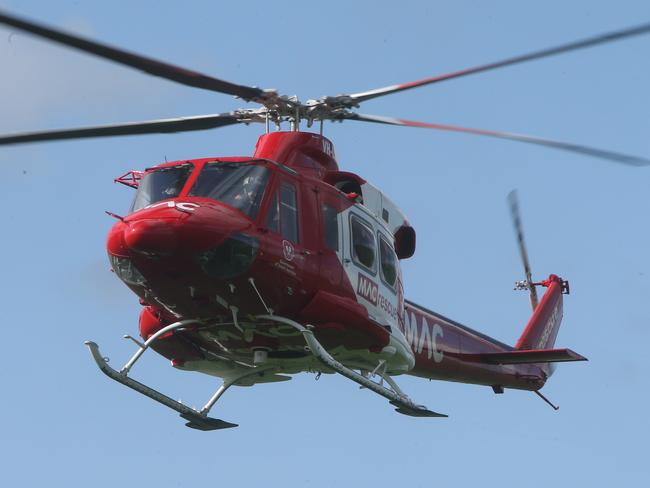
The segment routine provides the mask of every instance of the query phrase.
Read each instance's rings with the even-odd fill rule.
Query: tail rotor
[[[537,308],[538,302],[538,298],[536,289],[536,285],[532,280],[532,273],[524,238],[523,229],[519,207],[517,191],[514,190],[509,193],[507,198],[509,206],[512,221],[516,236],[520,254],[525,273],[526,279],[515,283],[515,290],[522,290],[529,289],[530,301],[533,311]]]

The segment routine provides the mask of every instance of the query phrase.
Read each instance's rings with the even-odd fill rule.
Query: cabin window
[[[178,166],[164,167],[147,172],[142,178],[138,186],[134,201],[131,208],[131,213],[159,201],[176,197],[179,195],[193,168],[190,164],[184,164]]]
[[[328,204],[323,204],[323,224],[325,243],[326,247],[331,250],[337,252],[339,251],[339,237],[338,214],[336,208]]]
[[[394,288],[397,276],[397,258],[393,249],[384,237],[380,235],[379,239],[380,257],[380,264],[381,278],[384,283],[390,287]]]
[[[189,196],[195,196],[213,199],[240,210],[252,219],[256,218],[270,172],[266,167],[245,163],[214,162],[205,164],[198,178],[190,191]]]
[[[282,183],[279,190],[274,196],[271,201],[267,217],[267,229],[278,232],[286,239],[293,242],[299,242],[298,237],[298,221],[297,194],[294,186],[286,183]]]
[[[351,231],[352,257],[354,262],[374,272],[375,268],[375,246],[376,248],[374,233],[371,226],[355,215],[351,215],[350,221]]]

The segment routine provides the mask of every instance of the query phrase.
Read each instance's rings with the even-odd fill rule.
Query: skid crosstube
[[[98,345],[91,341],[84,342],[88,347],[94,360],[97,364],[100,370],[110,378],[158,402],[178,412],[182,418],[189,421],[185,424],[191,428],[199,430],[208,431],[236,427],[239,425],[218,419],[215,419],[203,414],[129,377],[125,373],[121,373],[110,367],[99,351]]]

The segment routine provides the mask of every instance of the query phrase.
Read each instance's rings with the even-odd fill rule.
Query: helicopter
[[[262,123],[266,128],[250,158],[218,157],[175,161],[120,176],[115,180],[137,191],[129,215],[116,217],[106,245],[114,274],[138,296],[143,306],[139,322],[141,340],[128,336],[139,348],[121,370],[112,369],[94,342],[86,342],[97,365],[107,376],[177,411],[192,429],[213,430],[237,426],[207,415],[229,387],[284,381],[301,372],[337,373],[388,399],[399,413],[419,417],[446,417],[412,401],[393,380],[401,374],[489,386],[498,394],[509,388],[533,391],[549,403],[540,392],[557,362],[587,359],[571,350],[554,348],[563,313],[563,295],[569,293],[569,283],[556,275],[534,283],[526,251],[516,195],[510,197],[511,211],[526,276],[516,287],[529,291],[533,314],[514,348],[405,299],[400,261],[414,256],[417,236],[406,216],[387,195],[360,176],[339,169],[333,143],[323,135],[323,122],[350,120],[463,132],[548,146],[637,166],[650,164],[646,159],[578,145],[516,134],[425,123],[352,112],[360,103],[385,95],[650,32],[648,24],[432,78],[346,95],[328,96],[305,102],[267,90],[239,85],[107,46],[0,12],[0,22],[62,44],[192,87],[228,94],[262,106],[228,113],[64,130],[0,136],[0,144],[210,129],[237,124]],[[193,409],[131,378],[131,369],[149,347],[166,358],[179,370],[200,372],[222,378],[223,384],[201,409]],[[319,133],[300,132],[300,124],[321,124]],[[290,124],[290,131],[270,130],[283,122]],[[536,287],[547,288],[539,301]]]

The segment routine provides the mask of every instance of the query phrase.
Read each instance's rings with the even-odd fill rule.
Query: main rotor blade
[[[229,113],[165,119],[100,126],[16,134],[11,134],[0,136],[0,145],[4,145],[58,140],[129,135],[182,132],[211,129],[235,124],[241,122],[237,117]]]
[[[414,121],[389,117],[351,113],[344,117],[348,119],[394,125],[425,128],[479,135],[539,145],[572,152],[637,167],[650,165],[650,159],[595,148],[576,144],[531,136],[521,134],[447,125]]]
[[[76,49],[135,68],[144,72],[189,86],[232,95],[236,96],[248,101],[262,101],[268,95],[262,89],[235,84],[193,71],[189,70],[113,47],[47,27],[0,11],[0,23],[8,25]]]
[[[349,95],[353,103],[346,106],[353,106],[361,102],[382,96],[430,84],[512,65],[591,47],[626,38],[650,33],[650,22],[638,26],[602,34],[558,46],[521,55],[494,62],[436,76],[416,81],[394,85]]]
[[[513,225],[516,235],[520,254],[525,271],[528,288],[530,292],[530,300],[533,311],[536,309],[538,302],[537,292],[532,280],[532,273],[525,244],[517,194],[515,189],[508,194],[508,201]]]

